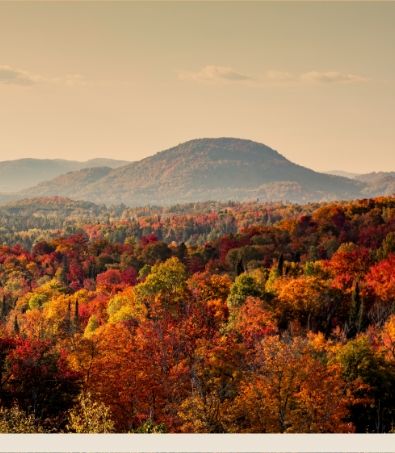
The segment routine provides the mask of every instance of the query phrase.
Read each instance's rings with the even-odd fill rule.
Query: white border
[[[395,452],[395,437],[390,434],[244,434],[106,434],[2,434],[0,438],[0,452],[51,452],[55,453],[84,452],[106,453],[113,452],[181,452],[185,453],[244,452],[258,453],[269,452],[303,452],[307,453],[330,452],[348,453],[361,452]]]

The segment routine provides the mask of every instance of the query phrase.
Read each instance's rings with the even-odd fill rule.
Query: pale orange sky
[[[188,140],[203,137],[238,137],[254,140],[270,146],[294,162],[321,171],[339,169],[358,173],[395,170],[395,61],[393,57],[395,37],[395,2],[164,2],[0,2],[0,161],[25,157],[85,160],[96,157],[137,160]]]

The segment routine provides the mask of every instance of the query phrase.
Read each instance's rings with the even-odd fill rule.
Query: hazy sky
[[[395,2],[127,2],[0,2],[0,160],[28,157],[86,160],[97,156],[136,160],[191,139],[206,137],[238,137],[254,140],[270,146],[294,162],[321,171],[339,169],[355,172],[395,171]]]

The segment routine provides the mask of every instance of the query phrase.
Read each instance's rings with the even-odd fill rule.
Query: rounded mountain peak
[[[276,151],[264,144],[245,139],[225,137],[219,138],[204,138],[196,139],[185,142],[166,150],[157,153],[155,157],[160,159],[164,158],[205,156],[211,160],[250,160],[273,159],[287,161],[287,159]]]

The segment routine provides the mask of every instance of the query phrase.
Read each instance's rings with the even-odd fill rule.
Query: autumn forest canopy
[[[308,204],[210,201],[166,206],[128,207],[122,204],[109,207],[57,197],[15,201],[0,208],[0,407],[0,432],[26,433],[49,432],[100,433],[120,432],[251,433],[379,433],[395,431],[395,196],[377,198]]]

